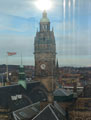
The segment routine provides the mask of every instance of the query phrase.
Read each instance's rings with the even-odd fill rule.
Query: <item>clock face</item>
[[[41,64],[40,66],[42,70],[45,70],[46,66],[45,64]]]

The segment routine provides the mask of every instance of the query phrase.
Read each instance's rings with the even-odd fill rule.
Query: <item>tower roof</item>
[[[44,11],[42,15],[42,19],[41,17],[40,23],[46,23],[50,22],[48,18],[47,17],[47,13],[44,9]]]

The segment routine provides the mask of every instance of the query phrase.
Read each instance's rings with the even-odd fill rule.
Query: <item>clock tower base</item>
[[[45,87],[48,91],[49,92],[53,92],[55,90],[56,86],[55,84],[56,78],[52,77],[54,76],[49,76],[47,77],[36,77],[35,79],[36,81],[40,81]]]
[[[56,86],[55,82],[56,82],[55,76],[56,68],[56,46],[54,33],[53,28],[51,31],[50,26],[50,20],[48,19],[46,11],[44,11],[41,19],[40,22],[39,27],[40,25],[38,32],[37,30],[36,35],[34,41],[34,50],[35,66],[35,80],[40,81],[45,87],[48,91],[48,97],[50,100],[48,101],[51,101],[53,96],[52,95],[54,94],[52,94],[55,89],[55,84]]]

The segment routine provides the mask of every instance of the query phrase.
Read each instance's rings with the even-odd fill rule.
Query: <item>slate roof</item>
[[[54,107],[64,116],[66,116],[66,113],[64,109],[60,106],[58,104],[55,100],[54,103]]]
[[[0,87],[0,106],[1,108],[10,109],[11,111],[15,111],[16,110],[24,107],[30,105],[30,104],[35,102],[42,101],[44,98],[46,101],[47,97],[47,95],[46,97],[42,91],[42,87],[45,91],[45,88],[39,83],[41,82],[33,82],[31,83],[27,83],[27,89],[25,89],[20,85],[12,85],[8,86]],[[22,97],[22,99],[12,100],[12,96],[13,97],[17,97],[17,95],[21,95]],[[39,88],[40,90],[41,88],[41,94],[40,92]],[[13,98],[15,99],[17,98]]]
[[[49,104],[36,116],[32,120],[67,120],[65,119],[65,114],[62,113],[62,112],[60,112],[62,110],[60,109],[60,111],[58,110],[59,109],[51,104]],[[64,113],[66,113],[64,112]]]
[[[21,87],[23,86],[16,85],[12,86],[14,85],[10,86],[0,87],[0,107],[8,109],[9,108],[13,110],[18,109],[20,107],[24,107],[22,106],[27,105],[30,103],[23,98],[21,102],[21,100],[12,101],[11,99],[11,96],[15,96],[23,93],[23,91],[25,95],[25,92],[23,88]],[[21,103],[19,105],[16,103]],[[25,100],[26,102],[27,103],[24,102]]]
[[[32,119],[35,115],[39,113],[40,109],[40,102],[36,102],[38,103],[35,103],[31,105],[25,107],[21,109],[19,109],[13,112],[14,119],[16,120],[20,119],[18,120],[27,120]]]
[[[59,88],[55,90],[53,94],[55,95],[53,96],[68,96],[72,94],[73,93],[62,88]]]

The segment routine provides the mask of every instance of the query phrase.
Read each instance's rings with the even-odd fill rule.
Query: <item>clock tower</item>
[[[42,17],[40,21],[40,26],[38,27],[40,27],[39,31],[37,31],[34,43],[34,47],[35,63],[35,75],[37,80],[39,78],[43,83],[44,79],[53,78],[53,77],[55,74],[56,62],[55,64],[56,56],[56,47],[54,33],[53,28],[51,31],[50,28],[50,22],[47,16],[46,10],[45,12],[44,10]]]

